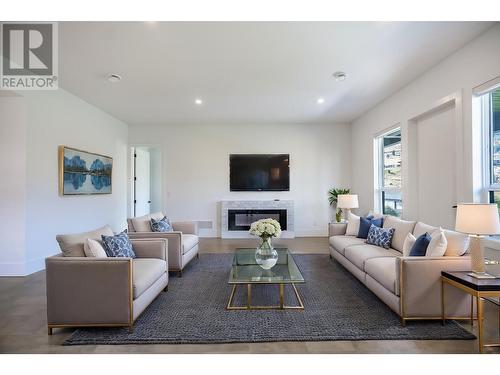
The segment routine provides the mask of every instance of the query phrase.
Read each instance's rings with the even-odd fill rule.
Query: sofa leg
[[[332,259],[333,259],[333,257],[330,253],[329,255],[329,258]]]
[[[168,285],[162,290],[165,292],[169,291],[168,290]]]
[[[197,253],[196,256],[197,259],[199,259],[199,253]]]
[[[177,275],[180,279],[182,277],[183,273],[182,269],[181,271],[180,269],[177,273]]]
[[[48,335],[52,335],[53,333],[53,328],[49,326],[48,327]]]

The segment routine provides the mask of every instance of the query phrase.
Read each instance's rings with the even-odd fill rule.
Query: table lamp
[[[497,204],[484,204],[466,203],[457,205],[455,230],[464,233],[469,234],[470,238],[470,250],[472,265],[472,272],[470,275],[477,278],[486,277],[484,257],[484,249],[481,240],[485,235],[492,235],[500,233],[500,224]]]
[[[341,210],[345,210],[345,216],[343,217],[347,218],[349,213],[351,209],[360,207],[359,206],[358,201],[358,195],[354,194],[341,194],[343,195],[338,195],[337,200],[337,208],[340,208]]]

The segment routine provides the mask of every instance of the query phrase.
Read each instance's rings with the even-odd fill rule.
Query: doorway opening
[[[131,188],[130,215],[133,217],[143,216],[155,212],[162,211],[162,202],[161,165],[161,151],[158,147],[142,146],[135,146],[131,148]]]

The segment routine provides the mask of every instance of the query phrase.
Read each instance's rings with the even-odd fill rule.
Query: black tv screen
[[[290,184],[289,181],[289,154],[232,154],[230,157],[230,191],[289,191]]]

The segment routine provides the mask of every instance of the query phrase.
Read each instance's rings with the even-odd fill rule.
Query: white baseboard
[[[26,262],[6,262],[0,263],[0,276],[12,277],[19,276],[26,276],[31,274],[45,269],[45,258],[40,258],[32,259]]]
[[[24,262],[2,262],[4,263],[0,263],[0,276],[5,276],[9,277],[16,276],[26,276],[26,270],[25,266],[26,266]]]
[[[219,236],[215,233],[201,234],[200,232],[199,237],[202,238],[220,238],[220,236]]]
[[[315,230],[312,230],[296,231],[295,234],[296,237],[328,237],[328,231],[324,229],[319,229]]]

